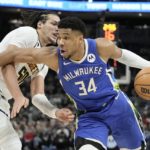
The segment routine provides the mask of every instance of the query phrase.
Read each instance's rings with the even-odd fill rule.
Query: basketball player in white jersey
[[[8,101],[9,99],[13,98],[14,102],[11,114],[11,117],[15,117],[22,107],[27,107],[29,102],[28,98],[24,96],[19,87],[19,86],[27,77],[31,77],[31,89],[32,103],[42,112],[51,118],[55,118],[61,121],[71,122],[74,118],[74,116],[70,110],[66,108],[59,109],[52,105],[47,98],[44,93],[44,79],[48,71],[48,66],[41,64],[34,65],[36,64],[18,63],[20,64],[10,64],[0,69],[0,150],[21,150],[22,145],[19,138],[17,134],[13,128],[10,119],[10,113],[9,109],[10,107]],[[24,12],[24,17],[28,19],[27,24],[31,26],[20,27],[12,31],[6,35],[0,44],[0,52],[7,50],[7,46],[16,46],[19,48],[39,48],[46,45],[51,44],[55,44],[57,37],[57,29],[58,31],[57,25],[60,20],[58,15],[51,13],[45,12],[31,12]]]

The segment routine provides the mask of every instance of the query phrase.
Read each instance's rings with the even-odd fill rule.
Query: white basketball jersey
[[[34,28],[26,26],[24,27],[20,27],[8,33],[1,42],[0,45],[0,52],[4,51],[7,47],[8,45],[13,44],[11,45],[16,45],[17,47],[26,48],[32,48],[37,47],[35,48],[41,47],[40,44],[37,31]],[[44,78],[48,71],[48,67],[46,65],[40,64],[34,64],[20,63],[16,63],[15,65],[17,77],[18,79],[18,83],[21,84],[26,78],[31,77],[33,78],[34,77],[38,75],[42,75]],[[7,100],[12,98],[12,97],[3,79],[3,75],[2,74],[0,69],[0,95],[6,98]]]

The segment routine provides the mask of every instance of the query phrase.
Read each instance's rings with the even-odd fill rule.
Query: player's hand
[[[73,121],[74,120],[75,116],[71,110],[67,108],[61,108],[63,109],[58,109],[55,114],[57,119],[60,121],[64,122],[65,123],[69,123]]]
[[[22,107],[26,108],[29,104],[29,99],[23,96],[24,97],[22,97],[15,99],[13,105],[11,113],[11,118],[17,117],[16,116],[20,111]]]

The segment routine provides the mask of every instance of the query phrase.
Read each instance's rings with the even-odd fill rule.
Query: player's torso
[[[0,47],[2,51],[5,50],[9,43],[10,44],[14,44],[19,47],[23,47],[25,48],[32,47],[41,48],[40,43],[38,39],[38,35],[35,29],[33,29],[29,27],[22,27],[15,30],[14,30],[7,35],[6,36],[0,44]],[[18,81],[19,84],[23,83],[25,79],[35,76],[39,71],[41,71],[44,66],[43,64],[34,64],[20,63],[16,63],[15,66],[16,73]],[[0,70],[0,95],[4,96],[7,99],[13,98],[12,97],[10,93],[9,90],[8,90],[3,78],[2,72]],[[31,31],[29,33],[32,39],[32,36],[35,38],[31,40],[26,37],[23,37],[19,40],[17,36],[15,41],[14,37],[20,34],[25,36],[27,35],[22,33],[26,32],[25,30],[29,31],[30,29]]]
[[[22,63],[18,63],[20,64],[16,64],[15,66],[18,82],[19,84],[23,83],[23,81],[29,77],[31,77],[35,75],[40,71],[41,71],[44,66],[43,64],[32,64]]]
[[[112,76],[111,71],[108,67],[106,63],[99,57],[96,49],[96,45],[95,40],[87,39],[86,41],[85,39],[86,50],[85,55],[81,61],[79,62],[74,62],[70,60],[62,58],[60,54],[59,57],[59,71],[58,76],[63,87],[66,93],[74,100],[76,104],[79,109],[93,110],[96,109],[105,103],[109,101],[117,95],[117,89],[115,89],[115,84],[116,84],[115,80]]]

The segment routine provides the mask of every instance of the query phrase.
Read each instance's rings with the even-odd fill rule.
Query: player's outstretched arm
[[[136,54],[129,50],[124,49],[120,49],[122,50],[122,54],[120,58],[116,59],[118,61],[121,63],[125,64],[131,67],[142,69],[148,67],[150,67],[150,61],[147,60]]]
[[[97,38],[99,39],[96,39],[98,50],[98,51],[100,55],[103,59],[104,60],[107,62],[109,58],[114,59],[122,63],[131,67],[133,67],[137,68],[142,69],[146,67],[150,67],[150,61],[146,60],[140,56],[134,53],[129,50],[123,49],[116,46],[113,42],[106,39],[101,38]]]
[[[11,53],[11,61],[20,63],[20,62],[24,63],[28,62],[26,63],[32,63],[37,64],[43,62],[44,58],[46,55],[50,55],[50,51],[49,47],[37,48],[20,48],[13,45],[10,45],[7,49],[8,52]]]
[[[37,94],[33,96],[32,100],[32,104],[37,107],[40,111],[51,118],[54,118],[60,121],[65,122],[71,122],[73,121],[75,116],[74,115],[72,111],[70,109],[66,108],[59,109],[50,103],[50,102],[44,94]]]
[[[21,90],[20,89],[17,78],[16,72],[14,66],[12,64],[8,64],[10,65],[7,65],[3,67],[2,67],[1,71],[2,70],[3,77],[7,86],[7,87],[9,90],[9,91],[11,94],[14,100],[14,101],[11,113],[11,118],[16,117],[17,113],[18,114],[22,107],[26,108],[27,107],[29,103],[29,99],[25,97],[24,96]]]
[[[74,116],[72,112],[67,108],[65,108],[59,109],[50,103],[50,102],[45,95],[44,90],[44,79],[47,73],[47,68],[44,69],[46,70],[40,71],[38,75],[33,78],[32,79],[30,87],[31,87],[32,99],[32,104],[36,107],[43,113],[48,116],[52,118],[55,118],[59,120],[59,121],[66,122],[70,122],[74,120]]]
[[[0,66],[4,66],[5,65],[13,62],[22,63],[29,63],[40,64],[40,63],[48,65],[51,69],[55,70],[56,66],[57,56],[56,47],[51,47],[33,48],[20,48],[14,45],[9,45],[6,50],[0,53]]]
[[[13,56],[13,61],[18,63],[23,62],[21,63],[25,63],[42,64],[46,64],[50,68],[55,71],[57,71],[58,65],[58,59],[56,49],[56,47],[43,47],[41,48],[20,48],[18,51],[16,48],[16,52],[14,58]]]
[[[3,66],[13,62],[15,54],[12,50],[10,51],[11,50],[6,50],[2,52],[0,52],[0,66]]]
[[[0,66],[2,66],[6,65],[10,63],[12,63],[17,61],[16,58],[21,57],[19,60],[21,62],[32,62],[33,60],[31,53],[32,47],[30,50],[30,48],[28,49],[24,48],[20,48],[14,45],[9,45],[6,49],[6,50],[1,52],[0,55]],[[20,59],[24,56],[26,58],[22,59]],[[26,53],[24,53],[24,50],[26,50]]]

